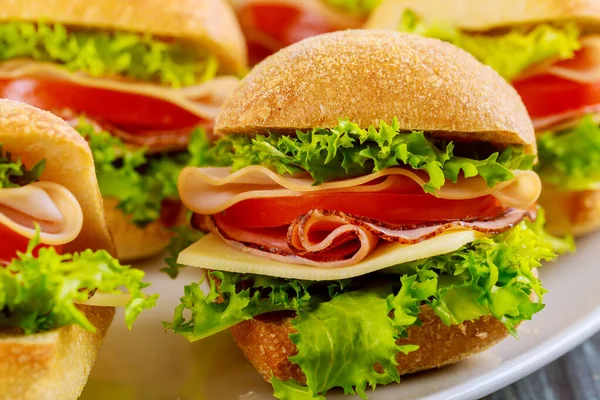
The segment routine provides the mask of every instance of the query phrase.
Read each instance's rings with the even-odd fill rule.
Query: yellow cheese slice
[[[222,271],[257,274],[282,278],[297,279],[318,281],[344,279],[363,275],[399,264],[452,252],[473,241],[485,235],[471,230],[451,230],[431,239],[416,244],[408,245],[393,243],[382,243],[373,252],[360,262],[352,266],[336,268],[321,268],[285,263],[252,255],[230,247],[216,235],[211,233],[207,235],[180,253],[177,261],[184,265]]]

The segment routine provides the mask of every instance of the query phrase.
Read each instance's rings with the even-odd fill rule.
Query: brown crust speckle
[[[161,37],[176,38],[192,42],[200,48],[207,48],[214,52],[221,61],[224,72],[241,72],[246,68],[247,60],[245,41],[234,13],[227,0],[126,0],[122,1],[106,0],[48,0],[36,2],[34,7],[30,0],[4,0],[0,9],[0,21],[12,20],[56,22],[71,26],[148,33]]]
[[[407,355],[401,354],[396,355],[397,369],[401,375],[452,364],[488,348],[505,338],[509,334],[504,326],[493,317],[483,317],[471,322],[466,322],[459,325],[446,326],[435,314],[429,306],[421,306],[421,314],[422,326],[408,328],[409,338],[399,340],[398,344],[415,344],[421,346],[418,350]],[[297,349],[289,338],[289,334],[296,332],[291,323],[294,314],[286,313],[270,313],[239,324],[231,328],[233,336],[242,351],[266,381],[270,381],[272,374],[281,380],[293,379],[301,383],[305,383],[305,377],[298,366],[289,361],[290,356],[297,354]]]
[[[437,136],[451,138],[465,138],[504,144],[525,144],[531,152],[535,149],[534,131],[523,103],[515,90],[494,71],[478,62],[473,56],[447,43],[414,35],[378,30],[350,30],[311,37],[282,50],[259,64],[241,83],[239,87],[225,103],[214,127],[218,136],[233,133],[263,133],[269,130],[284,132],[317,127],[335,127],[339,118],[347,118],[364,128],[383,120],[389,123],[396,116],[403,130],[424,130]]]
[[[51,181],[64,186],[74,194],[82,207],[84,218],[83,230],[75,240],[67,245],[65,250],[70,252],[83,250],[87,248],[107,250],[114,253],[113,246],[105,219],[102,199],[97,183],[93,158],[87,142],[66,122],[50,113],[22,103],[0,99],[0,142],[3,146],[3,150],[10,152],[30,167],[45,158],[46,164],[41,180]]]

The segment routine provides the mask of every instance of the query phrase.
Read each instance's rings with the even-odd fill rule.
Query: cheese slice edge
[[[252,255],[230,247],[215,234],[208,234],[187,248],[179,254],[178,263],[190,266],[214,270],[241,273],[248,273],[283,278],[319,281],[345,279],[363,275],[403,263],[431,257],[452,252],[477,239],[486,236],[475,231],[462,229],[448,231],[438,236],[416,244],[408,245],[393,243],[381,243],[375,250],[359,263],[348,267],[334,268],[319,268],[295,264],[285,263]]]

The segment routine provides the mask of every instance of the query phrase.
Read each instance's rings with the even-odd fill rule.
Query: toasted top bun
[[[201,48],[209,49],[220,59],[223,72],[240,72],[245,70],[247,62],[245,42],[234,13],[227,0],[46,0],[33,3],[29,0],[10,0],[1,2],[0,13],[0,21],[42,21],[50,23],[59,23],[71,26],[86,28],[148,33],[159,37],[174,38],[191,42]]]
[[[292,45],[271,56],[256,66],[224,104],[215,126],[217,135],[236,133],[262,133],[268,130],[292,133],[294,129],[327,128],[336,126],[340,118],[355,122],[365,128],[382,120],[389,123],[396,116],[403,130],[423,130],[444,138],[465,138],[490,142],[501,145],[524,144],[529,152],[535,152],[534,130],[523,103],[515,90],[492,69],[478,62],[472,55],[447,43],[414,35],[382,30],[349,30],[316,36]]]
[[[556,22],[573,21],[582,25],[587,29],[596,30],[600,29],[600,2],[596,0],[460,0],[453,1],[441,0],[383,0],[379,8],[374,11],[366,24],[365,28],[397,29],[398,23],[404,10],[411,9],[418,15],[428,20],[449,22],[458,27],[466,30],[481,31],[518,25],[546,22]]]
[[[84,218],[82,231],[76,239],[64,247],[67,252],[79,251],[89,248],[96,250],[105,249],[114,254],[114,248],[104,216],[103,201],[98,186],[92,154],[87,142],[66,122],[50,113],[22,103],[0,99],[0,143],[5,151],[12,153],[13,157],[18,158],[29,168],[45,158],[46,164],[40,180],[55,182],[70,190],[77,199],[82,208]]]

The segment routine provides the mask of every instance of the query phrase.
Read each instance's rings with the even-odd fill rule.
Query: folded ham
[[[436,237],[449,230],[471,230],[488,234],[495,234],[503,232],[513,227],[525,218],[535,219],[535,211],[507,209],[504,213],[493,218],[488,218],[435,222],[415,225],[403,224],[392,224],[330,210],[314,210],[301,216],[288,227],[255,229],[240,228],[228,223],[217,215],[211,217],[203,216],[196,216],[193,221],[196,226],[201,225],[215,233],[232,246],[248,253],[281,261],[324,268],[333,268],[346,267],[358,263],[373,251],[380,240],[404,244],[414,244]]]
[[[57,183],[41,181],[16,188],[6,188],[0,189],[0,224],[4,225],[23,237],[32,238],[36,233],[35,224],[39,225],[41,243],[51,245],[59,245],[69,243],[79,235],[83,225],[83,215],[81,207],[74,195],[67,189]]]
[[[287,197],[310,193],[337,192],[351,193],[360,192],[400,191],[408,185],[415,184],[422,186],[427,182],[427,176],[423,171],[401,168],[390,168],[371,174],[344,180],[328,182],[315,186],[310,175],[298,176],[281,176],[265,167],[256,165],[249,166],[232,173],[229,167],[194,168],[190,167],[184,169],[180,175],[178,185],[180,196],[184,204],[195,213],[209,215],[220,212],[241,201],[258,198]],[[457,183],[449,182],[434,194],[439,198],[453,200],[469,199],[491,195],[495,197],[506,207],[526,209],[535,203],[541,192],[541,181],[534,171],[518,171],[513,171],[515,178],[498,184],[492,188],[488,187],[482,177],[466,178],[460,177]]]
[[[583,36],[580,40],[581,47],[576,53],[574,57],[566,60],[549,59],[526,70],[516,80],[515,86],[518,90],[518,82],[540,76],[553,76],[573,82],[580,85],[600,85],[600,35],[595,34]],[[600,104],[590,104],[578,99],[574,107],[552,115],[547,115],[542,117],[532,116],[532,122],[537,132],[548,129],[559,130],[566,129],[576,125],[583,116],[590,114],[600,115]],[[551,98],[545,101],[552,101]]]

